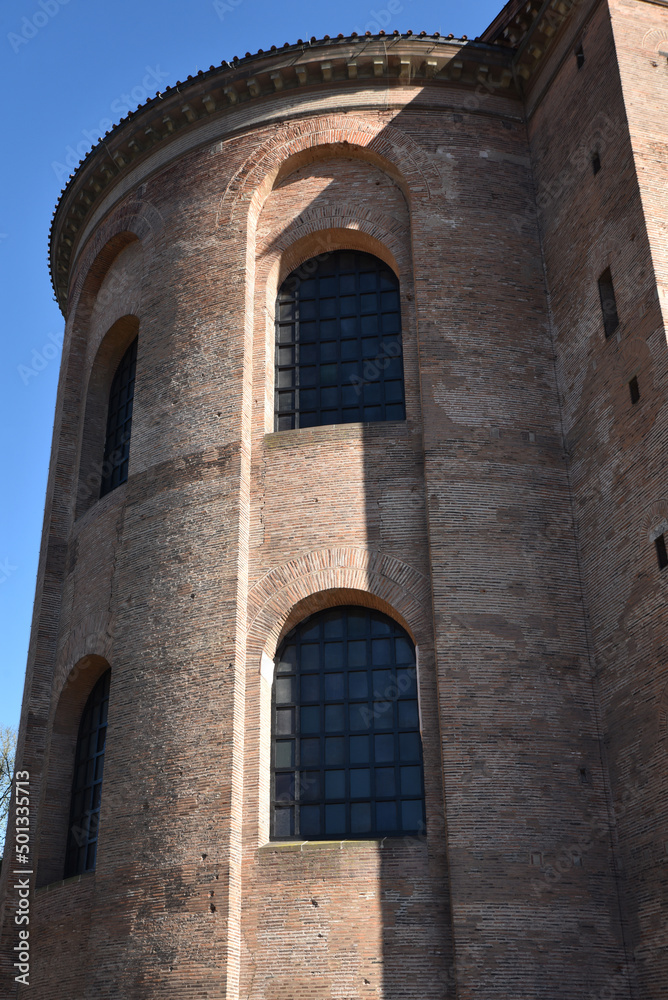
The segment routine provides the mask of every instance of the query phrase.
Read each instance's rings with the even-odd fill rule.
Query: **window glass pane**
[[[393,689],[393,674],[391,670],[373,670],[373,691],[376,696],[385,697],[391,696]]]
[[[297,646],[286,646],[281,653],[280,657],[276,657],[276,673],[281,673],[293,671],[297,663]]]
[[[285,772],[275,774],[275,799],[287,801],[294,799],[294,773]]]
[[[294,807],[276,807],[274,811],[274,836],[279,838],[284,837],[291,837],[294,832]]]
[[[278,677],[276,681],[276,703],[279,704],[294,703],[293,677]]]
[[[397,828],[397,806],[395,801],[389,801],[385,802],[376,802],[376,825],[379,830],[388,831],[395,831]]]
[[[342,638],[344,633],[344,620],[340,612],[338,611],[328,614],[323,623],[323,630],[324,638],[331,639]]]
[[[391,633],[394,627],[392,622],[383,616],[382,617],[375,613],[371,616],[371,631],[373,635],[387,635]]]
[[[381,797],[394,797],[396,794],[395,773],[395,769],[393,768],[376,768],[375,772],[376,790],[376,796]]]
[[[300,801],[319,801],[322,795],[321,776],[320,771],[310,772],[306,771],[301,773],[299,783]]]
[[[351,798],[367,798],[371,795],[370,786],[370,769],[352,769],[350,772],[350,794]]]
[[[422,789],[422,770],[420,766],[400,767],[401,777],[401,795],[421,795]]]
[[[418,708],[417,701],[400,701],[398,704],[398,723],[400,728],[409,728],[418,726]]]
[[[394,760],[394,735],[383,734],[374,736],[374,749],[375,759],[377,763],[386,762],[390,762]]]
[[[300,810],[300,830],[301,836],[305,838],[318,836],[321,832],[320,823],[320,806],[302,806]]]
[[[309,738],[300,740],[301,766],[317,766],[320,762],[320,738]]]
[[[320,697],[320,674],[307,674],[300,677],[301,685],[301,703],[308,702],[318,701]],[[278,680],[277,682],[277,691],[278,689]]]
[[[301,668],[303,670],[319,669],[320,646],[316,644],[306,644],[301,646],[300,652]]]
[[[401,733],[399,737],[399,752],[401,761],[413,761],[420,758],[420,746],[419,735],[416,733]]]
[[[371,828],[371,809],[369,801],[364,803],[353,803],[350,808],[351,814],[351,833],[361,834],[370,832]]]
[[[300,631],[300,640],[303,642],[318,640],[321,635],[321,623],[319,619],[312,620],[305,624]],[[302,669],[303,667],[303,659],[302,661]]]
[[[302,734],[311,733],[316,733],[320,731],[320,711],[319,707],[302,707],[300,711],[300,730]],[[282,731],[278,730],[279,734]]]
[[[341,835],[346,833],[346,808],[344,804],[325,805],[325,833],[328,835]]]
[[[324,644],[324,661],[325,669],[340,669],[343,665],[343,656],[344,650],[343,643],[337,642],[330,642]]]
[[[368,680],[366,672],[352,672],[348,674],[349,688],[349,697],[352,699],[366,699],[368,695]],[[354,644],[349,644],[349,647]],[[350,657],[348,662],[350,663]]]
[[[363,640],[348,642],[348,664],[350,667],[359,666],[366,666],[368,661],[367,652],[367,642]]]
[[[363,703],[349,705],[349,727],[352,732],[369,730],[371,721],[373,717],[373,713],[367,702]]]
[[[279,735],[291,735],[294,731],[294,709],[291,708],[287,709],[276,709],[276,733]]]
[[[394,716],[393,703],[390,701],[385,701],[381,702],[374,702],[373,708],[374,722],[374,729],[378,730],[385,729],[390,729],[394,728]]]
[[[422,832],[424,829],[423,805],[422,800],[405,800],[401,802],[402,824],[402,830],[406,832]]]
[[[326,700],[343,700],[344,696],[344,673],[334,673],[325,676],[325,696]]]
[[[338,732],[344,730],[345,706],[342,704],[336,704],[334,705],[326,705],[325,710],[325,730],[328,732]]]
[[[350,736],[349,746],[350,764],[362,764],[369,763],[370,757],[369,736]]]
[[[345,797],[345,770],[329,770],[325,772],[325,797],[328,799],[339,799]]]
[[[344,737],[327,737],[325,741],[325,762],[327,765],[346,764],[346,741]]]
[[[276,767],[286,768],[294,766],[294,741],[277,741],[275,744],[275,763]]]

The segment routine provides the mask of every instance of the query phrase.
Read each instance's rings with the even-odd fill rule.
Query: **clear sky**
[[[113,0],[5,0],[0,15],[0,72],[3,95],[2,136],[5,152],[0,161],[0,263],[2,310],[0,391],[2,488],[0,492],[0,726],[18,725],[33,604],[64,319],[53,299],[47,265],[48,228],[55,205],[71,167],[110,125],[156,91],[231,57],[315,36],[412,29],[473,38],[480,34],[503,6],[503,0],[476,0],[466,3],[449,0],[309,0]]]

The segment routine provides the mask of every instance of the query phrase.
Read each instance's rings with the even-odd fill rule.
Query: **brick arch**
[[[110,667],[109,660],[98,652],[85,655],[74,663],[52,705],[43,802],[41,806],[40,836],[38,854],[37,887],[42,886],[63,878],[76,747],[81,717],[87,700],[97,681]]]
[[[164,227],[164,221],[160,212],[152,203],[146,200],[134,199],[127,202],[97,227],[78,255],[71,279],[69,297],[70,307],[67,312],[71,315],[78,314],[81,307],[86,307],[96,294],[107,272],[120,252],[133,242],[139,241],[145,251],[153,244]]]
[[[407,236],[404,226],[382,212],[339,206],[325,209],[311,209],[301,213],[300,218],[287,227],[277,236],[259,243],[257,247],[257,259],[262,260],[265,267],[270,260],[281,257],[281,266],[278,278],[279,283],[295,268],[311,257],[337,249],[362,249],[381,257],[398,274],[409,274],[411,266]]]
[[[302,618],[326,607],[349,603],[363,603],[391,615],[409,632],[417,645],[430,644],[432,640],[430,583],[428,579],[411,566],[395,558],[373,550],[340,547],[316,551],[294,559],[271,571],[250,590],[248,602],[248,649],[251,662],[257,664],[262,653],[272,658],[281,639]]]
[[[85,401],[76,496],[75,517],[79,517],[94,504],[99,497],[103,468],[102,458],[104,451],[109,394],[116,370],[125,352],[139,333],[139,318],[131,313],[118,318],[106,332],[96,352],[89,374],[85,391]]]
[[[259,200],[259,208],[271,189],[278,174],[293,157],[298,166],[307,152],[312,154],[317,147],[345,147],[345,155],[366,159],[382,169],[400,183],[410,204],[413,199],[431,200],[433,194],[442,190],[442,178],[422,149],[406,134],[396,127],[370,121],[357,117],[333,114],[287,123],[275,132],[250,155],[231,180],[222,197],[219,210],[219,219],[229,212],[238,224],[252,199]]]
[[[87,669],[91,657],[100,656],[110,662],[113,640],[110,615],[108,611],[104,610],[86,616],[78,621],[68,630],[66,639],[58,653],[53,689],[58,692],[58,698],[63,688],[71,683],[74,676]]]

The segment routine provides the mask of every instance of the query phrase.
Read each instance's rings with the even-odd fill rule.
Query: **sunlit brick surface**
[[[74,195],[97,167],[96,152],[65,194],[53,231],[56,286],[67,307],[67,325],[19,754],[33,781],[35,881],[31,991],[36,998],[323,1000],[520,1000],[663,999],[666,980],[667,771],[666,572],[658,569],[654,540],[668,525],[665,483],[667,355],[662,310],[666,273],[664,166],[668,11],[658,3],[560,3],[545,22],[537,4],[510,4],[484,43],[419,38],[345,39],[257,57],[165,94],[159,121],[175,126],[159,141],[147,138],[152,106],[115,130],[120,175],[81,209]],[[305,617],[326,607],[357,604],[391,615],[417,646],[427,831],[405,839],[285,843],[270,840],[271,661],[283,636]],[[406,419],[274,431],[274,304],[281,281],[311,258],[342,249],[374,254],[395,272],[400,288]],[[86,698],[108,665],[112,669],[97,868],[62,884],[77,726]],[[129,480],[98,501],[108,393],[115,367],[139,330]],[[610,267],[621,326],[605,340],[597,279]],[[5,859],[2,977],[12,984],[13,895]],[[636,376],[641,399],[633,405],[628,382]]]

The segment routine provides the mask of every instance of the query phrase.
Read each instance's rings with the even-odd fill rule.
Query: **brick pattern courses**
[[[416,85],[350,78],[337,95],[332,86],[277,93],[283,117],[235,109],[235,134],[197,145],[185,131],[179,158],[147,170],[91,223],[75,255],[18,759],[32,774],[35,866],[32,984],[35,997],[152,1000],[216,997],[281,1000],[467,997],[471,1000],[636,995],[631,961],[637,959],[638,997],[659,1000],[666,976],[660,905],[665,886],[652,862],[665,818],[665,757],[656,730],[665,667],[660,586],[650,535],[662,518],[660,486],[667,437],[659,392],[666,379],[665,338],[654,280],[663,263],[660,228],[645,221],[654,190],[643,129],[626,121],[641,37],[622,1],[578,8],[522,98],[496,86],[474,95],[475,79]],[[428,830],[404,841],[282,844],[268,842],[271,659],[285,631],[314,610],[357,601],[395,615],[417,642]],[[273,308],[279,282],[305,260],[343,247],[378,254],[400,279],[407,420],[273,433]],[[76,730],[86,694],[108,664],[112,679],[97,871],[60,882]],[[94,488],[106,394],[114,366],[138,327],[139,341],[129,480],[98,502]],[[611,266],[622,324],[620,340],[603,338],[595,281]],[[13,895],[4,864],[1,977],[12,983]],[[660,6],[634,3],[647,30],[663,25]],[[580,150],[599,144],[603,169],[594,177]],[[631,411],[626,382],[638,373],[643,409]],[[585,24],[586,63],[578,72],[572,50]],[[621,43],[621,76],[610,71]]]
[[[668,500],[665,477],[668,424],[664,402],[668,365],[665,318],[662,308],[666,250],[661,221],[666,211],[661,149],[665,147],[665,106],[666,58],[660,67],[658,51],[668,36],[668,12],[655,3],[616,3],[596,5],[578,37],[586,56],[581,70],[567,44],[554,57],[552,85],[543,97],[537,84],[529,122],[568,453],[581,574],[585,588],[591,649],[616,840],[620,903],[628,961],[635,963],[641,997],[662,997],[668,975],[666,925],[656,915],[666,904],[668,886],[666,870],[667,780],[662,704],[668,682],[668,653],[666,649],[666,574],[659,571],[653,538],[668,526]],[[605,339],[597,280],[608,266],[612,273],[620,323],[613,335]],[[641,399],[634,405],[628,382],[637,377]],[[593,173],[592,153],[599,152],[601,169]]]

